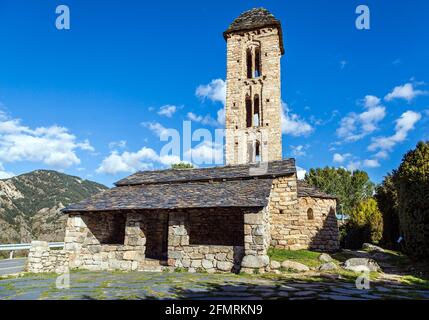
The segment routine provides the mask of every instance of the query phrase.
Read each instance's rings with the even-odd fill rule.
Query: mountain
[[[61,214],[60,210],[69,205],[80,201],[97,193],[104,191],[107,187],[97,183],[54,171],[44,170],[40,170],[25,174],[8,179],[0,180],[0,243],[28,243],[32,240],[43,240],[52,242],[64,240],[64,233],[66,220],[65,216]]]

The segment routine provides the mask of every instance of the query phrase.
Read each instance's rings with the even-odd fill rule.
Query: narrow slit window
[[[246,108],[246,127],[248,128],[252,127],[252,102],[250,97],[248,95],[246,98],[246,104],[245,102]]]
[[[312,208],[309,208],[307,211],[307,216],[308,220],[314,220],[314,213]]]
[[[247,49],[247,57],[246,61],[247,65],[247,78],[252,78],[252,53],[251,49]]]
[[[259,141],[256,141],[255,146],[255,161],[257,162],[261,162],[261,146]]]
[[[255,95],[254,98],[254,107],[253,122],[253,126],[258,127],[260,126],[260,102],[259,95]]]
[[[261,75],[261,57],[260,48],[256,48],[255,51],[255,77],[260,77]]]

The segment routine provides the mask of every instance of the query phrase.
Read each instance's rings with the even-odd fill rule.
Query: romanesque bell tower
[[[284,52],[281,24],[270,12],[262,8],[256,8],[241,14],[224,33],[227,44],[227,84],[226,107],[226,165],[282,160],[281,111],[280,59]]]

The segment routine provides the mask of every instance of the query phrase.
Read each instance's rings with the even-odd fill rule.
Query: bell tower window
[[[253,126],[258,127],[260,126],[260,102],[259,95],[256,94],[254,97],[254,107],[253,122]]]
[[[252,78],[252,52],[251,48],[248,48],[246,53],[247,59],[246,57],[247,74],[247,78]]]
[[[259,141],[256,141],[255,146],[255,161],[257,162],[261,162],[261,146]]]
[[[256,77],[260,77],[261,75],[261,55],[260,48],[258,47],[256,48],[255,49],[255,71],[254,76]]]
[[[245,104],[246,108],[246,127],[248,128],[252,127],[252,102],[250,96],[246,96],[246,100]]]

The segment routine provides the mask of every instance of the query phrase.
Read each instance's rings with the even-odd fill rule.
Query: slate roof
[[[295,159],[285,159],[285,160],[269,162],[261,165],[251,164],[231,166],[181,170],[141,171],[115,183],[116,186],[128,186],[145,184],[185,183],[192,182],[217,181],[242,179],[265,178],[270,178],[289,175],[296,173]],[[267,165],[266,171],[264,165]]]
[[[144,184],[132,186],[127,186],[117,187],[92,197],[81,202],[63,209],[64,213],[96,211],[115,211],[119,210],[160,209],[199,208],[226,207],[264,207],[267,205],[272,183],[272,179],[251,179],[249,180],[239,180],[208,182],[198,182],[159,184]]]
[[[229,27],[224,33],[224,37],[226,40],[226,36],[231,33],[248,31],[265,27],[275,27],[279,30],[280,42],[280,46],[283,55],[284,53],[283,38],[282,33],[282,29],[280,21],[275,18],[267,9],[263,8],[255,8],[242,13],[239,17],[235,19]]]
[[[298,179],[297,185],[298,193],[298,197],[310,197],[326,199],[338,199],[335,196],[327,194],[315,187],[308,185],[305,181],[299,180]]]

